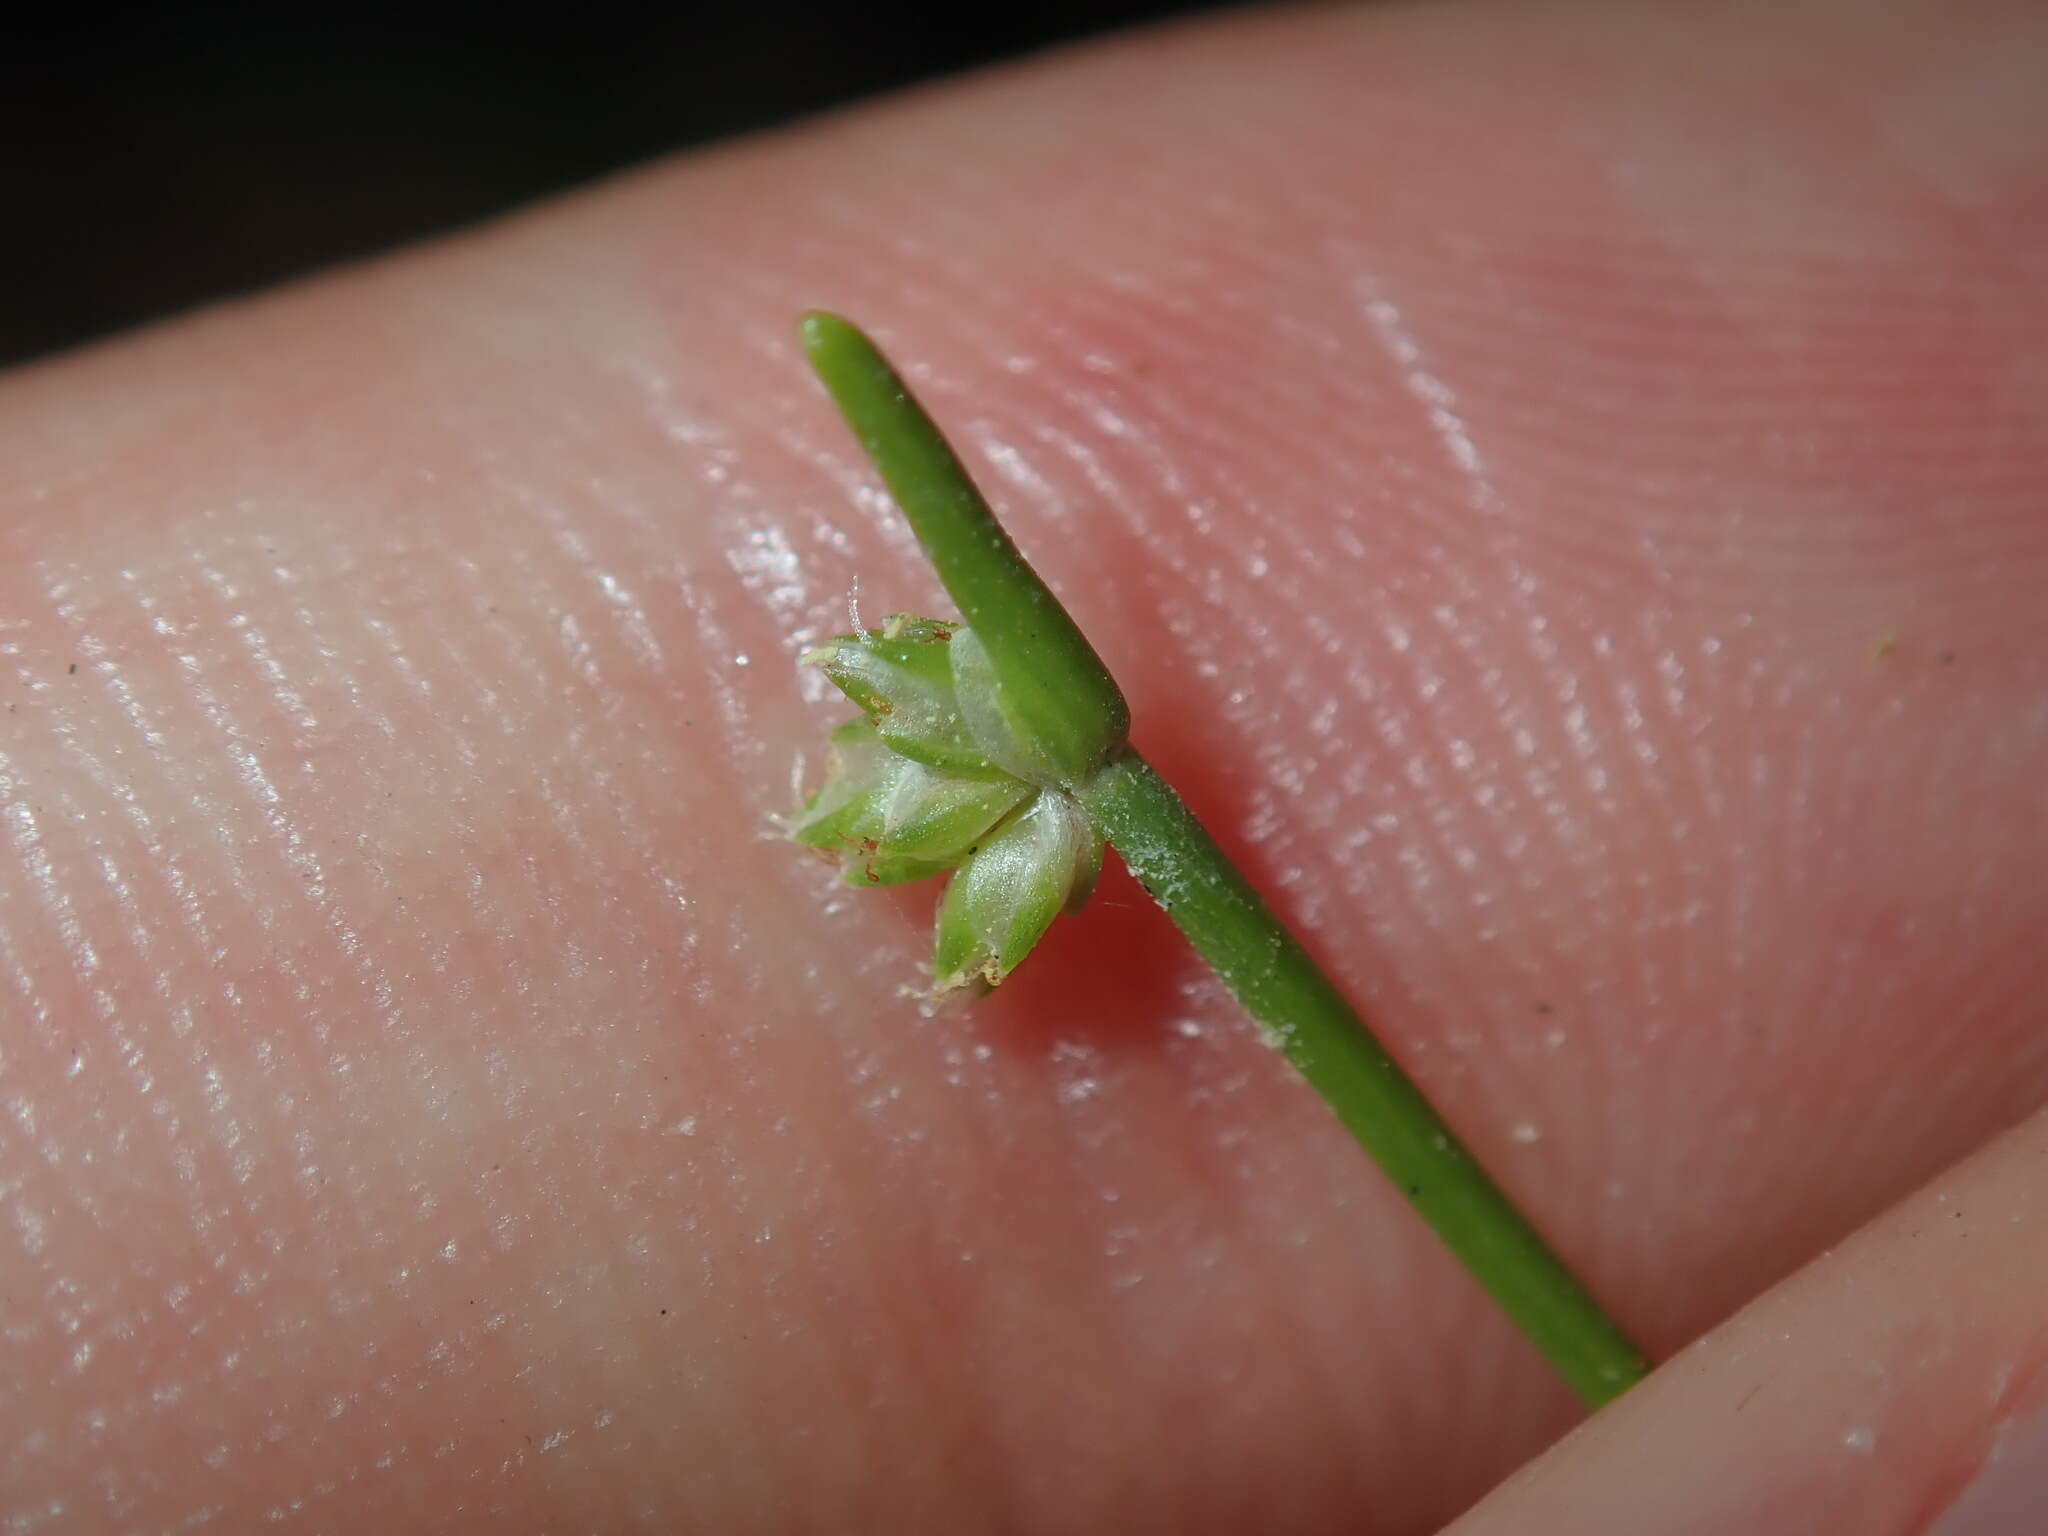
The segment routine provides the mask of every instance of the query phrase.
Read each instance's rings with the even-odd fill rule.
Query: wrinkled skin
[[[943,610],[791,341],[793,314],[821,303],[859,318],[896,352],[1126,686],[1140,743],[1244,860],[1564,1253],[1660,1359],[1764,1299],[1471,1514],[1467,1532],[1921,1531],[2048,1388],[2048,1146],[2046,863],[2048,459],[2048,21],[2021,3],[1820,12],[1463,6],[1262,14],[1123,39],[640,174],[466,238],[20,373],[2,386],[5,860],[0,869],[0,1511],[21,1529],[432,1530],[1428,1532],[1571,1427],[1579,1412],[1116,869],[996,998],[930,1021],[899,993],[928,951],[929,888],[853,893],[771,834],[799,753],[816,767],[834,707],[791,664],[846,611]]]

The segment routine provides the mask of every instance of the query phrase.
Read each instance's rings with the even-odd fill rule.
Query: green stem
[[[869,340],[843,319],[813,312],[799,326],[805,350],[906,514],[929,558],[995,667],[1012,722],[1037,741],[1058,782],[1075,793],[1128,866],[1368,1152],[1481,1283],[1588,1402],[1600,1405],[1641,1377],[1646,1362],[1455,1137],[1450,1128],[1165,782],[1123,743],[1128,722],[1123,697],[1091,646],[1004,532],[938,430]]]
[[[1617,1395],[1644,1373],[1645,1361],[1459,1141],[1450,1128],[1170,787],[1141,757],[1128,749],[1085,783],[1079,797],[1127,866],[1409,1201],[1575,1389],[1595,1406]]]

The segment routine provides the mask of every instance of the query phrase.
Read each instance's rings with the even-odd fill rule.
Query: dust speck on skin
[[[1875,1452],[1876,1436],[1874,1430],[1868,1426],[1856,1426],[1846,1430],[1842,1437],[1842,1444],[1850,1451],[1865,1454]]]
[[[1084,1102],[1097,1096],[1100,1091],[1100,1084],[1096,1079],[1084,1076],[1069,1079],[1060,1083],[1056,1090],[1057,1101],[1063,1105],[1072,1105]]]

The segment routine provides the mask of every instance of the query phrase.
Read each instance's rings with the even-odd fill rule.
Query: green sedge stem
[[[1125,863],[1249,1012],[1456,1255],[1577,1391],[1595,1406],[1617,1395],[1645,1373],[1644,1359],[1462,1145],[1446,1123],[1191,813],[1175,791],[1137,753],[1127,750],[1090,779],[1078,796]]]
[[[1074,794],[1123,859],[1240,1001],[1439,1235],[1583,1398],[1597,1407],[1644,1375],[1645,1360],[1452,1133],[1451,1129],[1163,779],[1123,742],[1129,721],[1123,697],[1093,649],[1005,533],[939,431],[866,336],[839,317],[812,312],[799,325],[805,351],[903,510],[943,583],[990,656],[1004,694],[1004,710],[1022,735],[1035,737],[1054,781]]]

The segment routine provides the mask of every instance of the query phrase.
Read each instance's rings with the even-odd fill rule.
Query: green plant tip
[[[811,311],[797,328],[805,353],[905,514],[947,591],[987,651],[992,685],[986,704],[1014,742],[1010,767],[1036,783],[1072,788],[1109,758],[1127,739],[1129,716],[1123,696],[1094,649],[1004,531],[946,441],[888,362],[861,331],[836,315]]]

